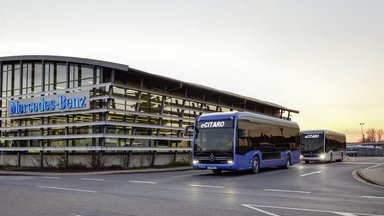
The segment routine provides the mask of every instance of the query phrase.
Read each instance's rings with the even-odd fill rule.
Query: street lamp
[[[363,127],[364,123],[360,123],[362,135],[362,139],[363,143],[365,143],[364,132],[363,131]]]

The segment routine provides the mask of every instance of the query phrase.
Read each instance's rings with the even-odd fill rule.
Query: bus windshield
[[[323,152],[324,150],[324,135],[322,134],[302,134],[301,136],[302,152]]]
[[[231,155],[233,151],[233,139],[234,133],[233,128],[221,128],[219,129],[201,129],[196,131],[195,148],[195,152],[197,153],[214,152],[218,152],[223,153],[227,155]]]

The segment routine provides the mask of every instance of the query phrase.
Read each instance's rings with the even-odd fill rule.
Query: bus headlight
[[[228,160],[227,163],[228,164],[233,164],[233,161],[232,160]]]
[[[324,160],[325,158],[325,154],[320,154],[320,156],[319,156],[321,160]]]
[[[193,160],[193,164],[198,164],[200,162],[197,160]]]
[[[303,159],[304,156],[302,155],[300,155],[300,159]]]

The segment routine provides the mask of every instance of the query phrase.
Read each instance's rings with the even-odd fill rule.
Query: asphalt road
[[[189,171],[131,174],[79,176],[0,176],[0,216],[18,215],[39,216],[45,215],[64,216],[117,216],[123,215],[136,216],[157,215],[161,216],[184,215],[218,215],[222,216],[259,215],[279,216],[284,215],[308,215],[312,216],[342,215],[346,216],[359,215],[384,215],[384,188],[370,186],[356,180],[351,174],[354,170],[384,163],[384,158],[354,158],[346,162],[327,164],[302,164],[296,165],[287,170],[274,169],[264,170],[259,174],[235,173],[225,173],[218,175],[212,174],[208,171]]]

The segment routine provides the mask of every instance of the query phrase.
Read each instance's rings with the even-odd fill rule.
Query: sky
[[[292,120],[300,125],[301,130],[320,129],[327,129],[345,133],[349,142],[357,141],[362,138],[360,123],[364,123],[364,132],[369,128],[384,129],[384,1],[380,0],[203,0],[107,0],[67,0],[63,1],[55,0],[0,0],[0,56],[27,55],[60,55],[95,59],[124,64],[140,70],[239,94],[271,102],[300,111],[292,116]]]

